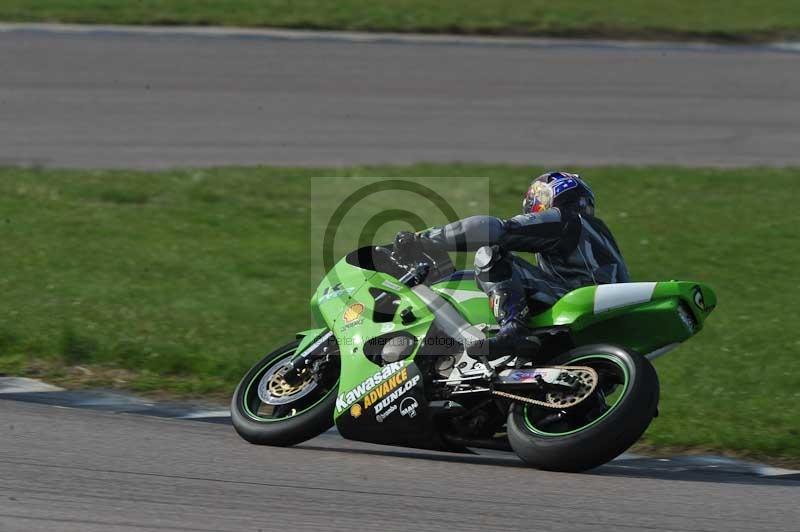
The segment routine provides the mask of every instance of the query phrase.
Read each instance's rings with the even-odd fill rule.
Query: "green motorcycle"
[[[539,469],[575,472],[594,468],[616,458],[638,440],[658,413],[659,380],[650,360],[665,353],[700,331],[717,300],[710,286],[683,281],[627,283],[584,287],[569,292],[548,310],[530,318],[530,326],[543,345],[534,361],[509,356],[493,360],[468,357],[465,346],[499,330],[485,294],[479,289],[471,272],[456,271],[447,253],[427,252],[415,257],[398,257],[389,246],[359,248],[340,261],[322,282],[311,300],[311,310],[320,328],[299,333],[296,340],[263,357],[243,378],[232,397],[231,411],[234,428],[246,440],[255,444],[289,446],[314,438],[335,425],[344,438],[372,443],[465,453],[474,448],[513,450],[523,461]]]

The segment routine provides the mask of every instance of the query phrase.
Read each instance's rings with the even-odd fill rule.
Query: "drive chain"
[[[525,403],[548,408],[561,409],[574,407],[582,402],[592,394],[598,385],[599,377],[597,373],[593,368],[584,366],[555,366],[551,368],[554,368],[563,370],[579,377],[581,383],[580,388],[574,392],[551,392],[546,395],[547,401],[543,401],[527,397],[496,390],[491,391],[493,395]]]

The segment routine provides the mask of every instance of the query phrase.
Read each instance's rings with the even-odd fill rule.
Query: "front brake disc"
[[[292,385],[288,383],[284,376],[290,367],[287,363],[281,365],[277,365],[267,371],[261,379],[258,386],[258,395],[260,400],[267,405],[285,405],[303,398],[316,388],[316,383],[311,375],[309,371],[304,372],[302,381],[296,385]]]

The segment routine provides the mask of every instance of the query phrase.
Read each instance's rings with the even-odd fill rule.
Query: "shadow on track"
[[[741,484],[748,485],[795,487],[800,488],[800,475],[770,476],[759,475],[755,468],[745,464],[717,457],[677,457],[669,459],[661,459],[645,457],[619,459],[596,469],[582,474],[593,476],[624,477],[653,479],[669,481],[680,481]],[[489,454],[455,454],[402,448],[372,449],[340,447],[332,447],[317,445],[299,445],[298,449],[354,455],[364,455],[390,457],[403,459],[422,460],[525,469],[529,468],[513,454],[494,451]]]

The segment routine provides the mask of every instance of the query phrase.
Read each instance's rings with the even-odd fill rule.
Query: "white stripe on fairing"
[[[655,281],[644,283],[626,283],[599,285],[596,289],[594,301],[594,312],[595,314],[618,308],[650,301],[656,285]]]
[[[451,298],[460,303],[470,300],[480,298],[489,298],[484,292],[471,290],[441,290],[441,293]]]

